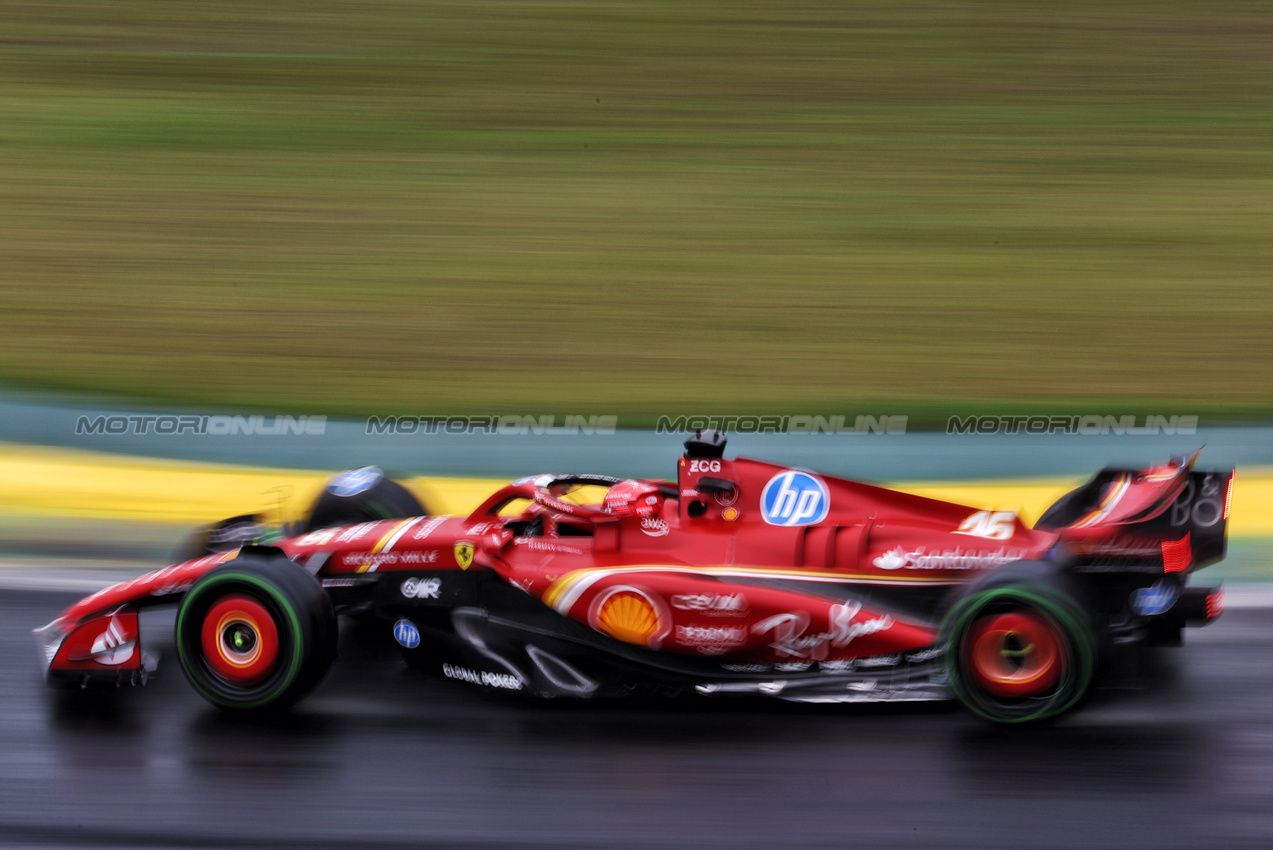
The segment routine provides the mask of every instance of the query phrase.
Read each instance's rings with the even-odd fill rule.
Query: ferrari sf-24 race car
[[[176,604],[175,653],[190,684],[212,704],[231,711],[279,710],[292,704],[316,686],[336,657],[338,613],[381,621],[410,665],[462,683],[544,697],[613,697],[637,694],[757,695],[815,703],[957,699],[986,719],[1009,723],[1043,720],[1072,709],[1099,680],[1132,669],[1147,645],[1179,645],[1183,627],[1207,623],[1220,614],[1221,589],[1188,585],[1191,572],[1223,558],[1234,471],[1194,472],[1196,453],[1147,470],[1108,468],[1058,501],[1030,528],[1013,512],[987,511],[754,460],[724,458],[724,435],[703,431],[686,441],[675,481],[550,474],[513,481],[466,516],[429,516],[407,490],[371,467],[334,477],[302,526],[271,541],[249,515],[224,522],[199,539],[202,555],[92,594],[36,633],[48,682],[67,686],[143,684],[158,660],[142,647],[138,612],[149,605]]]

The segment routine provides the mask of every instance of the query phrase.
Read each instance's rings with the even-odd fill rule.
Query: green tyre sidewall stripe
[[[218,705],[239,709],[261,708],[278,699],[295,681],[300,671],[304,654],[304,640],[299,620],[291,603],[270,583],[257,576],[240,572],[227,571],[218,574],[197,588],[197,594],[186,598],[180,608],[176,625],[178,658],[187,678],[203,696]],[[186,616],[192,603],[225,582],[244,583],[255,586],[265,592],[285,614],[290,624],[293,640],[292,655],[288,669],[279,682],[264,695],[250,702],[228,701],[223,695],[211,691],[203,685],[202,659],[189,659],[183,637]]]
[[[1072,708],[1087,691],[1094,673],[1096,657],[1096,649],[1090,630],[1080,612],[1076,612],[1073,603],[1061,593],[1042,585],[1024,585],[990,589],[976,593],[957,604],[941,627],[947,646],[945,665],[948,681],[956,696],[972,711],[982,717],[999,723],[1018,724],[1038,721],[1057,716]],[[963,635],[970,624],[983,610],[999,603],[1024,603],[1034,607],[1053,621],[1072,650],[1077,683],[1062,701],[1048,701],[1038,711],[1018,716],[1007,716],[990,712],[965,683],[960,670],[961,647],[952,645],[952,640]]]
[[[367,506],[379,516],[385,519],[393,518],[394,511],[392,507],[374,499],[368,499]]]

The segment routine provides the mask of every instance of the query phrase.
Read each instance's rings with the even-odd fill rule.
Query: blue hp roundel
[[[370,466],[341,473],[333,478],[327,485],[327,489],[335,495],[346,498],[364,492],[377,484],[383,477],[382,471],[378,467]]]
[[[417,628],[409,620],[403,619],[399,619],[395,624],[393,632],[395,640],[405,648],[412,649],[418,646],[420,642],[420,634]]]
[[[818,523],[825,519],[829,510],[830,499],[827,487],[820,479],[808,473],[792,470],[788,470],[773,476],[765,486],[761,496],[761,508],[763,519],[769,524],[781,526],[800,526]]]
[[[1173,607],[1179,595],[1179,588],[1173,583],[1165,580],[1161,580],[1151,586],[1137,589],[1131,595],[1131,607],[1138,614],[1145,616],[1153,616],[1165,613]]]

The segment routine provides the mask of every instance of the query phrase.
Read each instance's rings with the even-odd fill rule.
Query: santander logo
[[[895,570],[907,566],[909,560],[902,552],[901,548],[896,548],[887,552],[876,558],[873,563],[876,567],[886,570]]]
[[[1027,550],[1002,546],[996,550],[975,550],[958,547],[951,549],[929,551],[927,547],[921,546],[911,551],[899,546],[885,552],[872,561],[877,568],[884,570],[906,569],[911,570],[980,570],[993,568],[1024,557]]]
[[[90,653],[94,661],[107,666],[115,666],[125,663],[132,657],[135,646],[135,640],[127,639],[121,624],[117,617],[112,617],[105,631],[95,640],[90,649]]]

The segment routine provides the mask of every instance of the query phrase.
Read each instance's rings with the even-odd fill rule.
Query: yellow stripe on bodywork
[[[900,575],[887,576],[839,571],[823,571],[794,568],[720,565],[700,566],[657,564],[586,568],[567,573],[552,584],[542,598],[545,603],[563,613],[569,610],[587,587],[605,577],[624,574],[656,572],[706,576],[789,581],[878,585],[943,585],[960,583],[960,580],[941,576]]]
[[[1115,483],[1109,489],[1096,508],[1076,522],[1071,525],[1076,528],[1083,528],[1095,525],[1110,514],[1129,490],[1131,485],[1131,476],[1125,474],[1119,476]]]
[[[416,517],[403,520],[397,523],[385,534],[379,540],[370,550],[370,554],[378,554],[384,551],[388,551],[390,541],[394,540],[397,534],[421,518]],[[362,564],[356,569],[356,573],[375,572],[374,562],[369,561]]]

